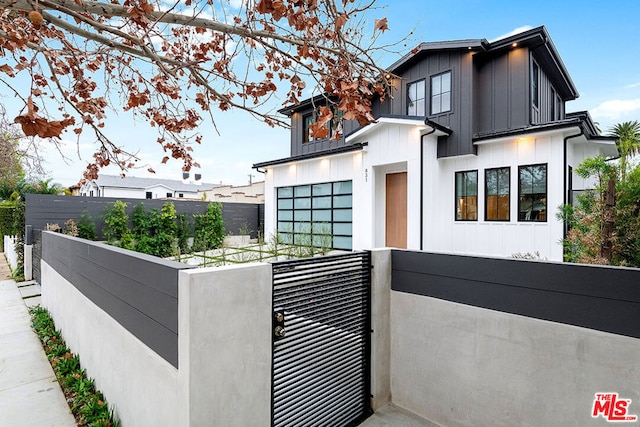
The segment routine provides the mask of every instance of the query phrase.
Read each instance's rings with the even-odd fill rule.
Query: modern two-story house
[[[342,139],[314,139],[308,131],[318,105],[323,105],[323,97],[317,97],[281,111],[291,118],[291,155],[287,158],[257,163],[253,166],[265,174],[265,234],[278,233],[284,242],[299,242],[310,238],[319,242],[331,234],[333,248],[359,249],[385,246],[443,252],[501,256],[534,252],[550,260],[562,261],[564,223],[555,217],[560,205],[571,202],[573,192],[591,187],[571,171],[586,158],[599,154],[617,156],[614,138],[600,136],[588,112],[566,113],[565,105],[579,95],[545,27],[540,27],[492,42],[482,39],[422,43],[418,48],[389,67],[395,92],[390,100],[374,103],[375,122],[361,128],[356,122],[332,123],[342,127]]]

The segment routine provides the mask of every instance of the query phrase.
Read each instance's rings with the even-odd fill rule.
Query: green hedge
[[[2,236],[7,235],[13,235],[17,234],[14,225],[14,216],[16,212],[16,206],[0,206],[0,232]]]

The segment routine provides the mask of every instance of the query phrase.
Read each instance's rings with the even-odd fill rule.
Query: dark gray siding
[[[538,262],[404,251],[392,251],[392,290],[411,293],[494,310],[634,337],[640,339],[640,270],[629,268]]]
[[[45,229],[47,224],[57,224],[62,227],[68,219],[78,220],[83,212],[87,211],[95,221],[98,234],[100,234],[104,221],[100,218],[108,205],[112,205],[116,200],[121,200],[127,204],[127,212],[131,215],[136,204],[143,203],[147,210],[159,209],[168,201],[153,199],[133,199],[78,197],[52,195],[26,194],[26,225],[31,225],[33,229]],[[227,203],[222,203],[226,233],[238,234],[240,228],[245,222],[252,231],[252,238],[256,237],[257,233],[264,221],[264,213],[263,204]],[[189,215],[205,212],[208,202],[184,201],[171,200],[174,204],[177,213],[185,213]]]
[[[547,123],[555,120],[555,118],[551,116],[552,92],[552,87],[555,91],[557,96],[560,96],[556,88],[551,81],[547,73],[541,64],[545,64],[542,61],[536,61],[540,67],[539,86],[539,105],[537,109],[531,104],[531,124],[538,124]],[[560,111],[560,119],[564,118],[564,103],[562,101]],[[536,56],[532,53],[532,57],[535,61]]]
[[[180,263],[163,260],[158,258],[98,243],[50,232],[42,232],[42,259],[90,300],[107,313],[125,328],[163,358],[176,367],[178,362],[178,271],[192,267]],[[52,284],[42,283],[45,288]]]
[[[313,110],[309,109],[308,111],[296,112],[291,116],[291,156],[313,153],[327,150],[347,145],[344,137],[350,134],[360,127],[356,121],[343,121],[343,137],[337,141],[329,138],[315,141],[303,142],[303,119],[306,114],[310,114]]]
[[[434,122],[449,128],[454,132],[448,137],[439,139],[438,148],[438,157],[442,157],[475,153],[475,148],[472,143],[472,128],[473,84],[472,53],[467,51],[448,50],[428,53],[414,64],[401,71],[402,81],[395,97],[391,102],[391,113],[395,115],[407,116],[407,86],[413,82],[424,79],[426,91],[425,97],[427,117]],[[434,115],[430,115],[431,83],[430,77],[450,70],[452,74],[451,101],[451,111]]]
[[[529,53],[527,48],[507,50],[501,56],[486,58],[480,58],[475,62],[476,76],[476,96],[474,102],[474,133],[480,133],[510,130],[524,127],[529,124],[530,97],[529,90]]]

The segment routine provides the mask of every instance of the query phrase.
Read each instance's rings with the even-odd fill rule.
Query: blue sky
[[[418,0],[377,0],[377,6],[381,8],[371,12],[371,18],[388,17],[390,30],[384,40],[397,40],[413,30],[403,54],[422,41],[431,41],[485,38],[490,41],[515,31],[545,25],[580,94],[578,99],[567,104],[567,111],[589,110],[603,131],[619,121],[640,120],[640,27],[640,0],[615,0],[591,2],[569,0],[541,1],[444,0],[440,1]],[[256,181],[263,177],[251,168],[252,163],[285,157],[289,155],[289,130],[271,128],[243,113],[215,112],[220,136],[209,126],[203,127],[204,143],[195,148],[195,156],[202,167],[196,171],[202,174],[204,182],[245,185],[252,173]],[[156,177],[177,179],[181,177],[180,162],[159,165],[163,154],[155,142],[156,134],[145,122],[132,122],[126,113],[109,121],[108,130],[115,141],[127,147],[137,147],[143,164],[148,164],[157,171]],[[49,150],[47,168],[55,181],[69,186],[79,180],[92,152],[93,140],[88,132],[81,139],[78,147],[75,141],[65,142],[65,153],[71,162],[63,163],[57,153]],[[391,65],[399,56],[389,54],[381,59],[381,66]],[[129,173],[134,176],[150,176],[145,167]],[[0,99],[10,111],[10,104],[5,97]],[[117,169],[105,169],[103,173],[118,173]],[[0,87],[0,95],[8,94]]]

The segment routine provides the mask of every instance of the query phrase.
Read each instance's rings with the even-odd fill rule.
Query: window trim
[[[479,169],[471,169],[473,170],[456,171],[454,174],[454,220],[461,222],[478,222],[478,202],[479,198],[478,185]],[[458,203],[457,182],[457,178],[459,174],[466,174],[472,172],[476,172],[476,212],[475,219],[467,219],[461,218],[459,219],[457,214],[458,210]]]
[[[520,222],[544,223],[548,222],[549,211],[548,190],[548,163],[535,163],[537,164],[518,165],[518,190],[517,213],[517,221]],[[544,220],[538,219],[520,219],[520,206],[522,194],[521,175],[521,171],[526,168],[534,167],[537,166],[545,166],[545,192],[544,192],[546,201],[545,206],[545,210],[546,212]]]
[[[431,116],[450,113],[453,109],[453,69],[447,70],[430,76],[430,85],[429,110]],[[438,77],[446,74],[450,74],[449,83],[449,90],[440,92],[438,94],[434,94],[433,85],[433,78]],[[441,110],[437,112],[433,112],[433,100],[434,96],[441,95],[445,93],[449,93],[449,108],[446,110]],[[440,101],[440,107],[442,107],[441,103]]]
[[[426,110],[427,112],[426,105],[427,97],[426,78],[421,78],[408,83],[406,87],[406,98],[407,102],[406,107],[406,115],[410,117],[426,117]],[[416,105],[419,101],[423,101],[424,109],[425,114],[420,116],[409,113],[410,104],[409,106],[410,98],[410,88],[414,85],[421,82],[425,83],[424,84],[422,98],[417,98],[415,101]]]
[[[484,196],[484,215],[485,221],[490,222],[510,222],[511,196],[511,176],[510,172],[511,168],[510,166],[501,167],[489,168],[485,169]],[[488,208],[489,204],[488,202],[489,192],[487,176],[488,172],[504,170],[506,169],[508,176],[507,182],[508,184],[508,190],[507,194],[508,198],[508,214],[506,219],[488,219]]]

